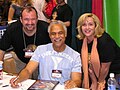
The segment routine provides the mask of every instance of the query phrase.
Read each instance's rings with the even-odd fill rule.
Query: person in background
[[[115,60],[116,56],[116,52],[118,47],[114,40],[113,40],[109,34],[105,32],[105,31],[101,26],[101,24],[99,18],[94,14],[90,13],[86,13],[82,15],[81,15],[78,20],[77,24],[78,34],[77,36],[79,40],[78,41],[78,51],[80,52],[82,61],[83,77],[84,77],[83,82],[83,87],[88,89],[89,87],[92,90],[104,90],[105,88],[106,79],[108,74],[111,63],[111,62]]]
[[[10,24],[7,28],[1,40],[0,45],[0,60],[3,60],[4,55],[6,50],[12,45],[13,48],[16,55],[17,55],[18,59],[14,61],[16,61],[17,74],[18,73],[26,66],[26,65],[29,61],[34,51],[38,45],[46,44],[50,42],[51,42],[49,36],[48,32],[47,31],[48,25],[47,23],[43,21],[39,21],[38,19],[37,12],[35,8],[31,6],[27,6],[23,8],[21,12],[20,20],[19,20],[16,22]]]
[[[2,21],[7,21],[8,19],[8,12],[12,1],[10,0],[3,0],[3,5],[2,3],[3,10],[2,19],[3,17]]]
[[[0,0],[0,23],[2,21],[3,9],[3,0]]]
[[[22,70],[18,76],[19,77],[14,83],[15,78],[12,78],[10,81],[12,87],[18,87],[18,83],[19,83],[29,78],[30,74],[31,75],[38,65],[39,65],[39,75],[38,79],[44,80],[48,80],[59,81],[61,85],[62,84],[65,84],[65,88],[67,89],[71,88],[80,87],[81,85],[81,63],[80,54],[65,44],[65,39],[67,35],[67,29],[63,22],[59,21],[54,21],[52,22],[51,22],[48,28],[49,36],[52,42],[52,43],[47,44],[38,46],[29,62],[26,67]]]
[[[33,5],[32,0],[16,0],[12,1],[12,2],[9,9],[8,18],[8,22],[12,21],[13,20],[19,20],[21,13],[22,8],[23,8],[28,5]]]
[[[53,20],[60,20],[64,22],[64,23],[67,27],[67,31],[66,44],[70,46],[71,48],[72,38],[72,20],[73,12],[71,8],[68,4],[65,3],[65,0],[56,0],[57,4],[55,8],[54,6],[52,13],[50,21],[48,21],[48,23],[52,21]]]
[[[53,8],[56,6],[56,0],[45,0],[45,3],[43,9],[43,14],[47,17],[45,18],[50,19],[50,16],[51,18]]]
[[[33,0],[33,5],[36,9],[38,13],[38,20],[42,20],[46,22],[47,22],[47,18],[45,16],[42,11],[44,6],[45,0]]]

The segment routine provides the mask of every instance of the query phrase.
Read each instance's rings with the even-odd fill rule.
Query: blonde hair
[[[86,36],[82,33],[82,29],[81,28],[85,19],[88,17],[94,18],[93,19],[93,20],[95,24],[95,35],[94,33],[95,37],[99,38],[97,37],[101,37],[105,30],[101,27],[101,23],[99,19],[95,14],[91,13],[86,13],[82,15],[81,15],[78,20],[77,25],[78,34],[77,37],[78,39],[82,39]]]

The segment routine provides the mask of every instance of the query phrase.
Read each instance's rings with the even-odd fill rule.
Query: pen
[[[13,83],[20,77],[18,76],[14,79]]]
[[[13,81],[13,82],[16,86],[15,82],[19,77],[18,75]],[[19,83],[18,84],[17,86],[21,86],[23,84]]]
[[[10,85],[5,85],[1,87],[6,87]]]

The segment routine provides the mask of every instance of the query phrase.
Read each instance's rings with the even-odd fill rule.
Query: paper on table
[[[9,83],[9,82],[12,77],[16,77],[14,76],[4,75],[3,79],[3,83],[4,84],[0,85],[0,90],[26,90],[36,81],[34,80],[29,79],[22,82],[21,81],[21,86],[18,88],[12,88],[10,84]],[[2,87],[6,85],[7,85],[9,86],[6,87]]]

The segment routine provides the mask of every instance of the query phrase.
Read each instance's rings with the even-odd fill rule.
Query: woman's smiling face
[[[92,17],[87,17],[84,21],[82,25],[82,30],[83,34],[87,37],[90,37],[94,35],[95,31],[95,23]]]

